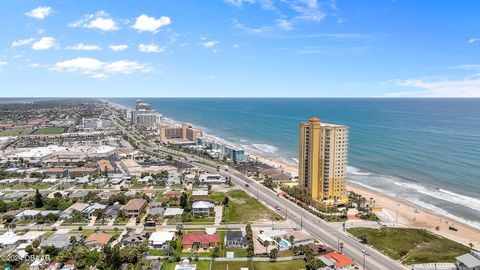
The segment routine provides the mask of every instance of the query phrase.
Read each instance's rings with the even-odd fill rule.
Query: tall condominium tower
[[[305,191],[310,195],[312,199],[319,201],[328,200],[344,200],[346,197],[346,171],[348,155],[348,126],[323,123],[318,118],[314,117],[309,119],[309,121],[300,124],[299,153],[299,188]]]

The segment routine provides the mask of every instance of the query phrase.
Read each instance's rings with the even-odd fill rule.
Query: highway
[[[361,269],[378,270],[402,270],[409,269],[399,262],[391,259],[385,255],[366,245],[360,243],[344,232],[336,229],[328,223],[292,202],[276,194],[275,192],[257,182],[250,179],[243,174],[230,168],[228,171],[222,170],[218,172],[215,168],[220,165],[213,161],[163,147],[144,147],[144,150],[153,152],[158,151],[171,154],[175,156],[185,157],[195,163],[195,165],[209,172],[218,173],[231,178],[232,182],[273,209],[278,206],[282,209],[286,209],[289,218],[295,222],[299,228],[301,227],[306,231],[329,246],[338,249],[339,243],[343,243],[343,253],[352,259],[361,266]],[[138,141],[124,128],[118,124],[117,125],[120,129],[134,140]],[[250,187],[245,187],[247,183]],[[365,261],[365,269],[363,267]]]
[[[284,216],[286,211],[289,218],[297,224],[298,228],[302,227],[306,231],[322,241],[330,247],[337,248],[339,243],[343,242],[343,253],[357,262],[363,269],[364,255],[363,251],[370,255],[365,257],[365,269],[380,270],[401,270],[408,269],[399,262],[391,259],[383,254],[368,246],[362,244],[345,233],[336,229],[331,225],[292,202],[276,194],[275,192],[260,184],[250,179],[240,172],[229,169],[229,171],[225,171],[215,172],[232,178],[232,182],[273,209],[278,206],[282,209]],[[196,163],[196,165],[208,171],[212,171],[212,168],[201,163]],[[217,163],[195,157],[194,160],[208,163],[213,166]],[[245,187],[247,183],[249,187]]]

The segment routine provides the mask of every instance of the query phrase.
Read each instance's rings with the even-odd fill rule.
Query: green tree
[[[180,204],[181,208],[185,209],[186,207],[187,209],[188,203],[188,196],[185,192],[183,193],[182,194],[180,198]]]
[[[35,208],[42,208],[44,206],[44,202],[43,197],[37,188],[35,194],[34,198],[34,202]]]

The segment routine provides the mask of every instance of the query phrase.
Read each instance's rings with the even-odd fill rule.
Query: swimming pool
[[[287,241],[285,239],[281,239],[278,243],[278,246],[281,248],[287,248],[291,246],[291,244]]]

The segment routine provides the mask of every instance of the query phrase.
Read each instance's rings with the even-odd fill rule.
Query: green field
[[[304,260],[292,260],[294,261],[276,262],[213,262],[211,270],[239,270],[243,267],[244,268],[259,270],[291,270],[306,269],[306,265]]]
[[[379,229],[365,228],[352,228],[347,230],[352,234],[361,239],[366,239],[366,243],[370,245],[394,259],[399,260],[406,265],[418,263],[449,262],[455,262],[455,257],[470,252],[468,247],[453,241],[433,234],[425,230],[419,229],[397,228],[383,228]]]
[[[64,133],[65,128],[55,127],[51,127],[49,128],[41,128],[34,131],[34,134],[37,135],[45,135],[56,134],[60,134]]]
[[[262,220],[265,221],[278,220],[283,218],[273,211],[268,208],[256,199],[250,196],[245,192],[241,190],[232,190],[227,193],[229,200],[229,206],[225,210],[224,219],[226,223],[237,223],[254,222]]]
[[[30,134],[31,131],[26,129],[16,129],[12,130],[6,130],[0,131],[0,136],[2,137],[17,136],[26,135]]]

